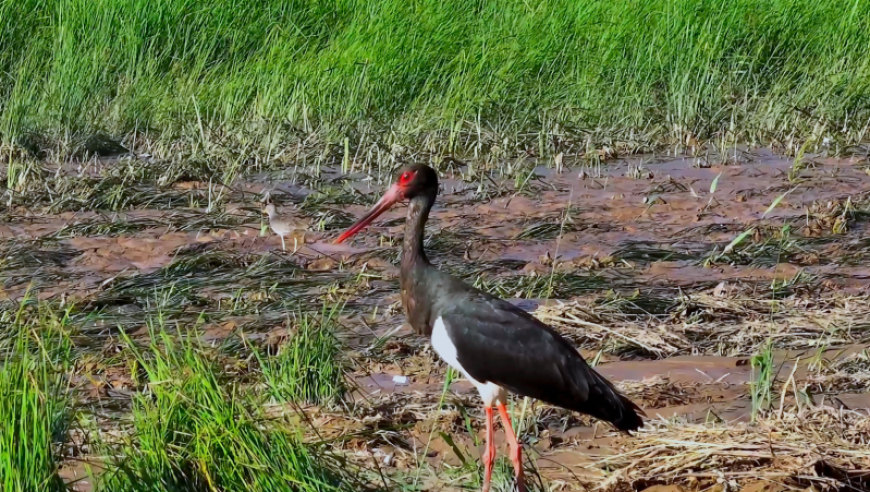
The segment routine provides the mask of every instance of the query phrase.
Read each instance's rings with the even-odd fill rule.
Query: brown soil
[[[532,402],[516,401],[531,463],[550,490],[586,490],[597,485],[654,492],[701,490],[766,492],[842,484],[847,472],[870,465],[870,454],[847,450],[844,443],[870,442],[867,347],[870,340],[870,243],[865,239],[870,212],[870,168],[865,158],[806,158],[799,165],[763,150],[743,151],[737,164],[707,167],[700,159],[638,157],[591,167],[576,166],[559,173],[541,165],[518,189],[516,179],[489,179],[457,169],[443,179],[442,194],[430,220],[429,256],[441,267],[528,308],[574,341],[588,360],[599,358],[598,369],[644,408],[651,423],[635,437],[620,435],[586,417]],[[337,246],[329,242],[380,195],[386,185],[360,180],[352,184],[360,196],[329,195],[315,208],[302,200],[319,194],[306,186],[260,181],[237,183],[211,225],[187,226],[209,215],[204,208],[134,208],[121,213],[56,211],[42,205],[13,207],[0,227],[0,301],[13,302],[33,288],[42,299],[65,299],[101,314],[81,335],[81,347],[109,354],[119,326],[142,338],[145,315],[154,308],[142,298],[158,291],[165,295],[172,318],[190,324],[204,311],[222,312],[230,302],[256,308],[211,317],[200,325],[205,339],[218,342],[244,332],[251,340],[279,341],[287,336],[285,302],[348,301],[345,338],[357,388],[346,412],[309,411],[325,434],[351,436],[338,447],[361,460],[381,459],[385,471],[414,473],[425,448],[430,471],[419,479],[434,491],[466,484],[461,459],[477,460],[482,412],[471,385],[459,379],[442,395],[445,366],[405,324],[399,307],[397,259],[405,210],[397,207],[350,244]],[[280,238],[264,231],[256,197],[268,190],[288,214],[305,215],[312,225],[297,252],[282,252]],[[83,364],[80,384],[87,398],[123,398],[136,389],[123,368]],[[772,406],[753,424],[750,382],[755,378],[751,360],[771,339],[777,373]],[[804,455],[794,442],[812,421],[827,426],[828,412],[848,412],[843,419],[854,432],[825,447],[806,437],[813,454]],[[182,197],[208,189],[208,182],[184,181],[171,188]],[[735,448],[704,455],[733,431]],[[770,450],[754,447],[766,432],[771,439]],[[744,241],[728,249],[730,241],[751,228]],[[408,376],[408,384],[395,384],[395,375]],[[323,184],[339,174],[323,171]],[[184,285],[169,295],[166,285]],[[98,226],[118,228],[102,234]]]

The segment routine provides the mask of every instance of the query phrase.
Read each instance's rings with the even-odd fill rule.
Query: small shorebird
[[[615,386],[589,366],[571,343],[550,327],[520,308],[468,285],[431,265],[423,249],[424,227],[438,192],[438,179],[435,171],[426,165],[412,165],[401,169],[397,180],[372,210],[337,238],[336,242],[341,243],[363,229],[397,202],[409,200],[401,260],[401,299],[408,321],[418,333],[431,337],[432,347],[447,363],[461,372],[477,389],[483,400],[486,418],[486,450],[483,456],[485,468],[483,491],[489,492],[495,453],[493,438],[493,407],[497,408],[505,429],[519,491],[525,491],[520,445],[513,430],[506,406],[508,392],[538,399],[563,408],[588,414],[611,423],[618,429],[630,433],[643,425],[642,410],[622,394]]]
[[[299,220],[284,214],[279,214],[274,204],[266,204],[265,211],[269,218],[269,225],[273,232],[281,238],[282,246],[282,251],[286,251],[285,237],[292,235],[294,243],[294,254],[298,249],[298,239],[297,235],[292,233],[298,230],[304,231],[305,225]]]

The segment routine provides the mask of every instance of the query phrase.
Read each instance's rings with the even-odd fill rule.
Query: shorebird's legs
[[[518,442],[516,435],[513,430],[510,417],[505,406],[502,402],[498,402],[498,408],[505,432],[510,448],[510,457],[515,469],[515,474],[518,492],[525,492],[525,487],[522,464],[521,453],[521,448]]]
[[[490,405],[485,408],[486,418],[486,449],[482,457],[485,467],[484,480],[482,490],[482,492],[489,492],[491,478],[496,452],[494,442],[493,415],[493,409]]]

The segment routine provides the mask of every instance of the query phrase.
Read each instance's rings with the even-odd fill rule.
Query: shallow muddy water
[[[795,404],[795,390],[779,396],[788,378],[814,402],[867,412],[866,374],[870,336],[870,241],[865,237],[870,213],[870,165],[865,158],[808,158],[796,163],[762,150],[741,153],[737,164],[707,166],[703,159],[642,156],[593,166],[572,165],[559,173],[542,165],[512,179],[471,174],[462,167],[443,174],[442,193],[429,221],[426,245],[433,263],[539,315],[575,342],[587,360],[598,359],[600,372],[622,386],[654,420],[748,422],[751,414],[751,386],[757,373],[751,361],[769,339],[776,369],[774,406]],[[320,177],[261,174],[231,185],[211,209],[204,205],[215,188],[206,182],[183,181],[161,186],[144,183],[137,192],[154,196],[120,211],[80,210],[75,193],[61,201],[33,198],[6,211],[0,227],[0,301],[10,307],[29,290],[41,298],[82,305],[77,345],[82,351],[107,352],[121,329],[142,340],[147,320],[159,313],[177,326],[195,327],[210,344],[240,338],[271,343],[288,337],[288,318],[294,310],[316,310],[325,303],[346,302],[341,336],[354,363],[355,405],[402,405],[419,400],[431,406],[442,394],[445,367],[405,324],[399,304],[397,264],[405,210],[397,206],[347,245],[330,242],[379,198],[387,184],[358,173],[343,181],[337,171],[324,168]],[[625,452],[631,440],[539,404],[528,443],[537,451],[539,472],[553,480],[582,476],[594,482],[604,475],[588,466],[602,455]],[[127,373],[93,366],[77,382],[94,397],[125,400],[132,384]],[[282,251],[280,239],[269,231],[258,201],[267,191],[283,213],[308,225],[296,233],[298,250]],[[407,441],[433,449],[428,459],[435,466],[457,466],[456,450],[442,440],[428,441],[432,423],[416,417],[399,432]],[[471,385],[461,379],[450,387],[448,399],[467,403],[469,412],[480,417]],[[452,426],[456,443],[476,458],[474,439],[461,424]],[[389,444],[369,442],[359,446],[378,456],[396,452]],[[395,384],[396,375],[409,377],[408,384]],[[431,418],[447,425],[436,410]]]

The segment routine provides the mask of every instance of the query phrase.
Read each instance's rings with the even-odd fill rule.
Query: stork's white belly
[[[482,383],[471,377],[465,369],[460,364],[457,357],[457,350],[455,345],[448,335],[445,324],[440,316],[434,323],[431,339],[432,347],[441,358],[451,366],[462,373],[477,389],[484,403],[484,407],[492,407],[499,402],[506,404],[506,393],[503,388],[491,382]]]

